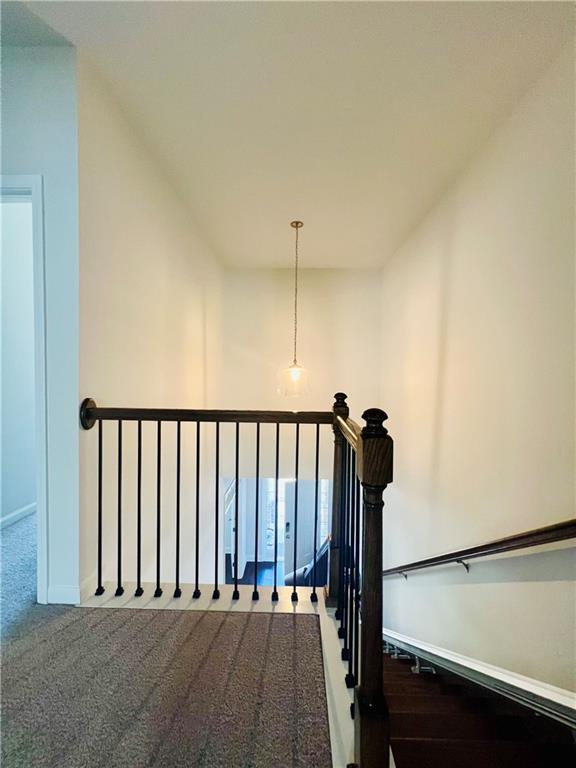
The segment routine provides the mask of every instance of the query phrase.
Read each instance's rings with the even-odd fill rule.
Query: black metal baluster
[[[201,422],[198,420],[196,432],[196,482],[195,505],[195,588],[192,597],[197,600],[201,595],[199,587],[199,535],[200,513],[200,478],[201,456]]]
[[[220,424],[216,421],[215,426],[216,435],[215,438],[215,522],[215,568],[214,587],[212,599],[219,599],[220,595],[220,591],[218,586],[219,576],[218,568],[219,562],[219,520],[220,516],[219,503],[219,463],[220,441]]]
[[[350,544],[349,540],[350,530],[349,526],[350,522],[350,509],[351,487],[350,477],[352,458],[353,453],[352,448],[348,446],[347,476],[346,487],[346,501],[344,521],[344,555],[343,559],[344,565],[344,583],[343,606],[343,638],[344,642],[342,652],[342,659],[347,661],[348,655],[348,647],[347,642],[349,617],[348,612],[348,596],[350,584],[349,559],[350,559]]]
[[[259,600],[258,583],[258,555],[259,533],[259,507],[260,485],[260,423],[256,423],[256,443],[255,496],[255,560],[254,583],[254,589],[252,595],[252,600]]]
[[[311,602],[317,602],[318,598],[316,590],[317,584],[317,569],[316,562],[317,556],[318,522],[319,500],[319,457],[320,435],[320,425],[316,423],[315,461],[315,489],[314,534],[313,574],[313,587],[311,597]]]
[[[341,483],[339,507],[339,516],[338,537],[339,547],[338,570],[338,582],[337,605],[335,615],[335,619],[341,623],[338,632],[339,637],[341,636],[343,612],[344,576],[344,522],[346,506],[346,482],[347,474],[348,444],[344,441],[344,447],[341,453],[341,469],[340,473]]]
[[[141,503],[142,497],[141,492],[142,470],[142,423],[139,419],[137,429],[137,586],[135,592],[136,597],[142,596],[143,590],[141,583]]]
[[[346,502],[346,479],[347,475],[346,468],[348,446],[345,442],[342,459],[341,488],[341,504],[339,526],[339,558],[338,603],[336,615],[340,623],[338,630],[338,636],[341,636],[343,613],[343,594],[344,586],[343,582],[344,574],[344,521]]]
[[[237,600],[240,596],[238,588],[238,543],[239,533],[238,529],[239,519],[239,454],[239,422],[236,422],[235,437],[235,500],[234,523],[234,588],[232,596],[232,600]]]
[[[162,590],[160,586],[160,582],[161,576],[160,572],[161,568],[161,421],[157,421],[157,515],[156,538],[156,588],[154,594],[156,598],[162,596]]]
[[[117,523],[117,587],[115,592],[115,596],[121,596],[124,592],[122,585],[122,421],[118,420],[118,454],[117,465],[118,469],[117,474],[117,492],[118,496],[117,503],[117,514],[118,518]]]
[[[102,581],[102,563],[103,541],[103,495],[102,490],[103,468],[103,423],[100,419],[98,422],[98,527],[97,558],[98,583],[95,595],[99,596],[103,594],[105,590]]]
[[[176,540],[175,563],[175,583],[174,598],[180,598],[182,593],[180,586],[180,517],[181,477],[181,422],[177,421],[177,428],[176,464]]]
[[[357,566],[355,559],[355,538],[357,534],[356,527],[356,454],[353,450],[351,460],[351,496],[350,519],[349,525],[350,529],[349,544],[350,549],[349,564],[349,586],[348,595],[349,599],[348,612],[348,672],[345,679],[346,684],[348,688],[353,688],[355,684],[355,678],[353,672],[353,665],[354,651],[357,640],[355,633],[354,608],[354,602]]]
[[[341,608],[340,619],[340,626],[338,630],[338,637],[345,640],[346,636],[347,588],[347,521],[349,509],[349,479],[350,457],[350,447],[347,442],[345,450],[345,455],[343,479],[343,503],[341,527],[341,547],[340,551],[341,565],[341,576],[340,601]],[[346,644],[342,651],[342,658],[345,658]]]
[[[280,424],[276,423],[276,453],[275,476],[275,502],[274,525],[274,583],[271,601],[278,601],[277,580],[278,545],[278,506],[279,484],[279,467],[280,445]]]
[[[342,661],[348,661],[348,624],[350,618],[348,614],[348,593],[350,589],[350,474],[352,467],[352,449],[348,445],[348,459],[346,475],[346,502],[344,518],[344,535],[342,540],[344,547],[342,558],[344,565],[344,591],[342,597],[342,623],[340,636],[344,643],[342,649]]]
[[[343,640],[343,647],[341,653],[342,660],[347,661],[349,657],[348,637],[349,615],[350,565],[350,516],[351,486],[351,476],[352,460],[353,452],[349,445],[348,447],[347,479],[346,484],[346,507],[344,525],[344,580],[342,638]]]
[[[360,480],[356,477],[355,484],[355,515],[356,519],[355,526],[356,533],[355,540],[355,555],[354,553],[355,562],[354,607],[355,643],[353,657],[353,674],[356,683],[359,679],[360,618],[361,600],[361,580],[360,557],[361,527],[361,489]]]
[[[299,477],[299,447],[300,425],[298,422],[296,426],[295,463],[295,480],[294,503],[294,526],[293,565],[293,590],[291,596],[292,602],[298,602],[298,597],[296,583],[297,557],[298,516],[298,499]]]

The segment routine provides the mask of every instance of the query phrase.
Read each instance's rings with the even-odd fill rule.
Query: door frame
[[[46,323],[46,295],[43,176],[39,175],[0,175],[0,198],[29,199],[32,204],[33,249],[35,378],[36,466],[36,507],[37,529],[37,602],[48,603],[48,455],[47,430]]]

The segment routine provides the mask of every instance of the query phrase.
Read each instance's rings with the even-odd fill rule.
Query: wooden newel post
[[[355,761],[359,768],[389,768],[389,717],[383,690],[382,609],[382,575],[383,491],[392,480],[393,460],[393,441],[382,423],[388,418],[384,411],[374,408],[364,412],[363,418],[367,422],[361,433],[361,449],[359,453],[359,471],[363,493],[363,517],[360,668],[359,683],[355,690]]]
[[[349,417],[349,409],[346,401],[347,395],[339,392],[334,395],[335,401],[333,407],[334,420],[333,424],[334,442],[333,492],[332,501],[332,515],[329,566],[330,564],[328,592],[326,604],[331,607],[338,606],[341,585],[340,554],[340,528],[344,505],[345,439],[336,421],[339,416],[345,419]]]

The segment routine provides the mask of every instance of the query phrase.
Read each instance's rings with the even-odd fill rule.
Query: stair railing
[[[116,569],[116,597],[124,593],[123,573],[125,512],[123,505],[123,433],[125,422],[136,422],[136,468],[130,474],[137,484],[135,517],[137,557],[135,597],[142,597],[142,530],[143,422],[155,424],[155,582],[154,598],[163,595],[161,539],[165,514],[174,520],[174,598],[182,597],[180,566],[182,550],[181,531],[182,425],[195,422],[195,535],[191,554],[195,571],[193,599],[201,597],[199,535],[201,523],[201,427],[212,426],[215,447],[214,490],[214,585],[211,599],[220,598],[219,524],[220,520],[220,424],[235,424],[234,459],[233,600],[240,599],[238,561],[240,424],[255,425],[256,496],[255,501],[256,558],[252,600],[258,600],[258,536],[261,424],[275,424],[274,584],[271,601],[278,601],[278,490],[280,471],[280,431],[282,425],[295,425],[295,457],[294,537],[291,553],[295,575],[298,562],[298,487],[300,467],[300,425],[315,425],[315,484],[313,584],[309,599],[317,603],[316,556],[318,541],[320,433],[322,425],[331,425],[334,435],[332,516],[327,605],[335,607],[338,633],[343,642],[342,659],[347,662],[346,685],[354,690],[355,765],[359,768],[389,768],[389,716],[383,689],[382,616],[382,519],[384,490],[392,480],[393,442],[383,425],[388,415],[376,407],[363,412],[364,428],[350,419],[345,393],[336,393],[332,411],[244,411],[98,407],[92,398],[83,400],[80,411],[81,426],[88,431],[97,424],[97,575],[96,596],[105,593],[103,576],[104,476],[104,448],[116,433]],[[163,437],[176,440],[175,471],[168,476],[162,473]],[[162,500],[163,484],[175,483],[175,509],[165,509]],[[174,436],[161,429],[166,422],[177,422]],[[299,601],[295,577],[290,595],[293,602]],[[106,422],[116,429],[103,430]]]
[[[342,659],[348,662],[346,685],[354,690],[353,716],[355,723],[355,765],[359,768],[387,768],[389,764],[389,716],[383,688],[382,619],[382,578],[383,494],[393,475],[393,442],[383,425],[387,417],[385,412],[376,408],[365,411],[362,416],[366,423],[363,429],[350,418],[345,394],[339,393],[335,396],[333,429],[335,443],[334,456],[334,485],[330,577],[327,603],[336,608],[335,616],[339,623],[338,634],[343,642]]]
[[[86,431],[97,425],[97,512],[96,595],[105,594],[103,549],[105,508],[104,483],[112,480],[117,490],[115,515],[116,551],[116,597],[124,594],[124,576],[125,544],[123,537],[127,524],[136,527],[136,598],[145,594],[142,579],[142,538],[145,521],[143,517],[143,451],[145,439],[142,427],[147,421],[155,425],[155,478],[155,530],[154,539],[155,579],[154,598],[162,596],[165,586],[164,579],[162,535],[164,521],[168,515],[175,528],[173,561],[174,573],[174,598],[182,597],[181,558],[184,549],[194,568],[194,599],[201,597],[200,560],[200,532],[205,519],[206,508],[201,497],[207,491],[202,486],[201,432],[213,436],[215,448],[215,467],[209,478],[213,484],[214,512],[213,561],[214,577],[212,599],[220,598],[222,564],[219,549],[221,516],[220,499],[221,423],[231,423],[235,425],[234,446],[234,509],[232,566],[233,576],[233,600],[240,599],[238,563],[239,541],[239,503],[240,457],[245,450],[241,444],[241,424],[253,425],[256,494],[255,499],[255,563],[252,599],[258,601],[258,536],[260,489],[261,424],[272,424],[275,428],[275,458],[274,583],[271,599],[278,602],[278,558],[279,554],[278,525],[278,491],[280,470],[281,428],[293,424],[295,440],[293,476],[295,480],[294,509],[294,532],[290,549],[286,553],[286,560],[297,569],[300,540],[298,534],[298,487],[300,467],[300,429],[302,425],[315,425],[315,471],[314,537],[318,537],[319,459],[322,426],[334,423],[332,411],[248,411],[100,407],[89,397],[82,402],[80,410],[80,424]],[[195,521],[193,543],[181,541],[182,505],[181,501],[183,437],[183,425],[189,422],[195,423],[195,489],[192,513]],[[123,444],[130,423],[136,422],[135,433],[132,437],[136,444],[135,466],[126,471]],[[174,471],[163,471],[163,453],[167,440],[174,440],[176,456]],[[105,477],[105,449],[115,442],[117,462],[113,478]],[[127,481],[136,482],[135,509],[125,510],[123,489]],[[163,490],[166,483],[175,484],[175,508],[164,509]],[[311,602],[317,602],[316,568],[313,567]],[[298,586],[295,578],[292,584],[291,601],[298,602]],[[176,423],[175,433],[162,428],[169,422]],[[315,539],[313,548],[315,555],[318,543]],[[104,434],[104,423],[110,425]]]

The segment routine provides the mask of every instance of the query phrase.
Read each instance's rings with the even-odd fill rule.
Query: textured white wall
[[[4,174],[42,175],[44,184],[44,233],[46,310],[48,494],[48,600],[70,602],[77,600],[79,577],[78,544],[79,531],[78,514],[78,217],[76,90],[76,55],[73,48],[63,46],[26,48],[2,46],[2,170]]]
[[[395,482],[388,492],[385,513],[385,567],[398,564],[574,517],[574,62],[571,48],[545,73],[382,272],[382,400],[391,417],[389,425],[396,442]],[[560,686],[574,687],[575,607],[575,551],[562,549],[541,553],[530,551],[493,561],[473,562],[469,576],[458,566],[385,580],[385,624],[392,629]]]
[[[2,201],[0,210],[2,313],[2,415],[2,500],[1,517],[5,518],[36,503],[35,436],[34,343],[34,300],[33,267],[32,208],[31,201]]]

